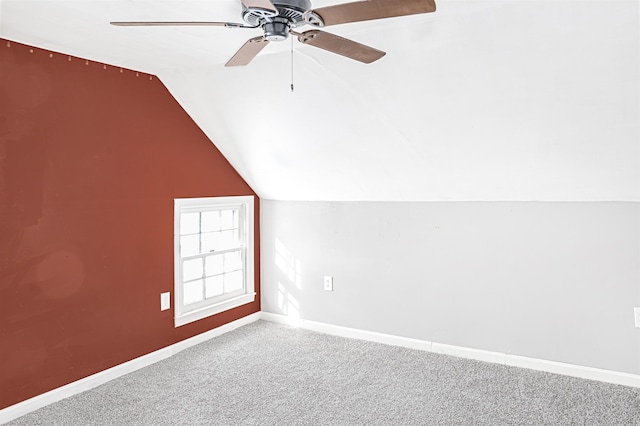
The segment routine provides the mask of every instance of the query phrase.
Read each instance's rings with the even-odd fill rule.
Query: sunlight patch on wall
[[[280,240],[276,238],[275,243],[275,263],[277,267],[277,306],[282,314],[295,318],[300,318],[300,305],[296,295],[302,289],[302,266],[300,261],[296,258],[292,254]]]

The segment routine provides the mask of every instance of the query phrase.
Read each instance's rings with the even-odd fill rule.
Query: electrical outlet
[[[327,291],[333,291],[333,277],[331,276],[324,276],[324,290]]]
[[[161,306],[160,307],[161,311],[167,310],[170,309],[170,292],[164,292],[166,293],[161,293],[160,298],[160,302]]]
[[[635,327],[640,328],[640,307],[636,307],[635,306],[634,311]]]

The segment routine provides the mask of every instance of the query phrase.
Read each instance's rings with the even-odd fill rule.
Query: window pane
[[[206,278],[205,283],[205,297],[208,298],[214,297],[223,294],[223,277],[221,274],[220,276],[210,277]]]
[[[182,270],[183,274],[183,281],[187,281],[203,277],[203,265],[202,258],[197,258],[189,260],[183,262]]]
[[[182,235],[198,233],[200,230],[200,213],[197,212],[193,213],[182,213],[180,216],[180,234]]]
[[[202,213],[202,217],[201,232],[207,232],[216,231],[220,230],[220,211],[209,211]]]
[[[196,235],[180,236],[180,253],[182,258],[198,254],[200,253],[199,246],[199,236],[197,233]]]
[[[234,227],[234,218],[233,218],[235,210],[223,210],[221,213],[221,225],[223,230],[227,230],[235,228]]]
[[[224,272],[223,267],[223,255],[215,255],[213,256],[208,256],[205,261],[205,270],[206,276],[219,275]]]
[[[201,247],[202,253],[208,253],[218,249],[216,238],[219,234],[219,232],[210,232],[201,234]]]
[[[224,275],[224,287],[225,293],[229,293],[234,291],[241,290],[244,286],[243,279],[243,275],[242,271],[237,271]]]
[[[203,300],[203,280],[191,281],[193,282],[184,283],[183,288],[183,303],[186,305],[194,303]]]
[[[220,247],[223,248],[231,248],[237,246],[238,244],[237,240],[234,239],[234,231],[232,230],[227,230],[229,231],[224,231],[220,232],[219,241]]]
[[[242,269],[242,259],[240,251],[233,251],[235,252],[224,253],[224,271],[227,272],[236,271],[234,270]]]

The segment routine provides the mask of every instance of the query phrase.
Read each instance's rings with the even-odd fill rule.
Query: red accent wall
[[[155,77],[21,45],[0,41],[0,409],[219,326],[260,310],[258,297],[255,303],[177,328],[173,324],[173,198],[256,194],[245,182]],[[160,312],[160,292],[172,292],[172,310]],[[259,291],[259,239],[256,239],[256,287]],[[255,227],[259,236],[258,202]]]

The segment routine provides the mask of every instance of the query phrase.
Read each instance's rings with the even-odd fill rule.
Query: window
[[[175,327],[180,326],[223,311],[255,301],[254,282],[254,201],[252,196],[175,199],[174,209],[175,290]]]

